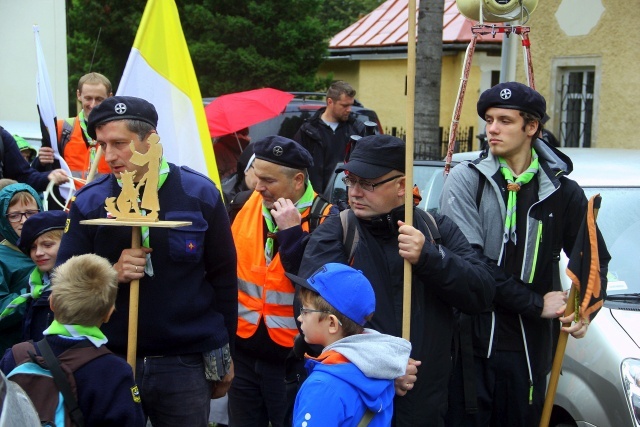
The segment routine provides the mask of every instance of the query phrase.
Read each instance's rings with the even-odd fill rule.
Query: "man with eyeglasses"
[[[30,257],[24,254],[16,245],[21,233],[24,222],[29,218],[42,210],[40,198],[34,189],[27,184],[16,183],[7,186],[0,190],[0,233],[4,238],[0,243],[0,313],[15,299],[26,292],[29,287],[29,277],[34,268],[34,264]],[[22,321],[26,307],[22,306],[7,316],[0,318],[0,354],[3,354],[6,349],[19,342],[21,338]]]
[[[355,102],[356,91],[351,85],[343,81],[335,81],[329,87],[326,97],[326,107],[320,109],[307,121],[303,123],[293,139],[301,144],[313,155],[313,165],[309,169],[309,177],[315,190],[322,193],[333,178],[335,165],[344,161],[347,145],[352,135],[365,136],[365,126],[352,114],[351,109]]]
[[[306,248],[298,276],[309,278],[318,267],[330,262],[348,264],[364,273],[373,285],[377,303],[374,317],[366,326],[384,333],[400,337],[402,330],[403,291],[403,271],[405,258],[412,264],[411,333],[412,353],[406,374],[395,381],[394,426],[442,426],[447,408],[447,388],[451,363],[451,349],[454,326],[454,309],[472,313],[483,311],[490,305],[495,289],[488,268],[477,256],[457,226],[446,216],[434,215],[440,238],[433,242],[424,238],[429,235],[429,228],[423,215],[414,210],[414,225],[404,224],[404,199],[413,195],[405,193],[405,143],[401,139],[387,135],[374,135],[360,139],[346,164],[336,171],[346,171],[350,208],[348,221],[355,224],[360,238],[351,259],[342,222],[339,217],[329,217],[312,235]]]

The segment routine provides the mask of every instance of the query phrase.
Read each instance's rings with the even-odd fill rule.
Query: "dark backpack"
[[[75,379],[73,373],[78,369],[95,358],[112,353],[104,346],[97,348],[87,340],[81,342],[63,352],[56,358],[45,338],[37,343],[43,356],[36,356],[36,350],[32,341],[24,342],[13,346],[12,352],[17,366],[6,376],[12,381],[20,385],[30,398],[39,414],[42,425],[62,427],[67,426],[84,427],[84,418],[77,402],[77,391]]]

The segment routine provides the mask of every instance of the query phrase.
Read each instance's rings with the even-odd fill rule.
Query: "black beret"
[[[96,134],[95,130],[97,125],[116,120],[125,120],[130,119],[143,121],[150,124],[155,128],[157,127],[158,115],[154,106],[146,100],[140,98],[129,96],[114,96],[106,99],[92,110],[89,116],[87,130],[90,137],[96,139]]]
[[[64,211],[58,210],[48,211],[40,212],[30,217],[24,222],[20,237],[17,242],[17,246],[25,253],[28,255],[32,244],[39,236],[48,231],[56,229],[64,229],[67,218],[67,215]]]
[[[305,169],[313,166],[313,160],[311,155],[308,150],[298,143],[288,138],[281,136],[275,135],[263,138],[253,143],[255,155],[256,159],[261,159],[270,162],[296,169]]]
[[[486,112],[489,108],[493,107],[518,110],[532,114],[542,120],[546,115],[546,101],[542,95],[533,89],[519,82],[505,82],[494,86],[481,94],[477,104],[477,113],[484,121]]]
[[[405,142],[401,139],[390,135],[383,134],[367,136],[359,139],[350,155],[348,162],[342,166],[336,169],[336,172],[347,171],[366,179],[373,179],[384,175],[395,169],[405,173],[405,151],[406,147]]]

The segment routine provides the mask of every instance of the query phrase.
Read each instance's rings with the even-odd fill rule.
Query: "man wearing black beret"
[[[310,153],[297,142],[281,136],[269,136],[254,143],[255,158],[253,165],[256,181],[255,191],[236,216],[232,225],[232,231],[238,255],[238,326],[234,361],[235,375],[229,394],[230,425],[262,427],[279,427],[285,425],[285,416],[288,409],[285,384],[285,360],[289,354],[298,331],[294,318],[294,288],[284,271],[297,274],[305,244],[309,234],[328,214],[330,205],[316,194],[309,180],[307,169],[314,164]]]
[[[561,316],[565,308],[566,294],[560,290],[558,261],[561,249],[570,254],[587,208],[587,200],[581,188],[566,176],[572,171],[572,162],[566,155],[537,138],[541,131],[546,109],[545,99],[534,89],[517,82],[505,82],[497,85],[481,94],[477,104],[478,115],[486,122],[488,151],[475,161],[462,163],[453,168],[445,183],[441,199],[441,210],[456,222],[474,248],[490,266],[496,283],[496,293],[491,311],[477,315],[461,314],[461,341],[471,343],[467,352],[462,346],[450,388],[448,426],[483,426],[494,425],[537,426],[540,421],[546,386],[546,376],[551,367],[553,319]],[[564,323],[575,321],[574,325],[562,329],[579,339],[586,334],[590,319],[574,319],[574,314],[559,319]],[[600,235],[600,268],[602,289],[606,289],[606,275],[609,256]],[[477,393],[477,403],[465,405],[465,398]],[[470,413],[471,406],[477,406],[477,413]]]
[[[115,96],[107,99],[93,109],[88,122],[88,133],[101,146],[112,173],[99,178],[79,191],[69,213],[69,222],[62,240],[58,256],[58,265],[75,255],[93,252],[110,260],[117,272],[120,285],[114,315],[101,328],[109,338],[108,348],[118,355],[126,355],[129,305],[129,282],[140,279],[140,290],[136,370],[135,374],[144,411],[154,425],[179,426],[207,426],[211,398],[224,396],[233,376],[232,354],[237,322],[237,293],[236,256],[227,215],[220,193],[210,179],[184,166],[180,167],[170,163],[163,157],[154,165],[134,163],[134,148],[136,157],[160,146],[150,136],[155,134],[158,118],[155,107],[144,99],[126,96]],[[86,219],[106,218],[105,199],[121,194],[121,177],[135,171],[134,182],[155,182],[160,208],[157,214],[159,220],[189,221],[192,225],[180,228],[142,227],[142,248],[131,249],[131,228],[125,227],[83,225],[79,222]],[[156,170],[157,177],[144,177],[148,172]],[[149,213],[141,203],[140,210]]]
[[[412,264],[411,327],[411,358],[405,374],[395,380],[394,426],[443,426],[447,402],[447,389],[451,364],[451,345],[455,321],[453,313],[455,308],[469,312],[480,312],[488,308],[494,293],[492,278],[485,266],[471,249],[461,232],[450,219],[439,215],[430,218],[425,212],[414,207],[414,224],[405,224],[405,196],[413,197],[405,192],[405,142],[388,134],[362,137],[356,145],[347,163],[337,170],[347,172],[344,182],[348,187],[350,210],[341,212],[341,216],[346,214],[348,227],[344,231],[342,218],[330,217],[313,233],[305,250],[298,276],[309,278],[322,265],[332,262],[347,264],[362,272],[371,283],[376,295],[376,313],[367,326],[380,332],[401,337],[403,320],[403,271],[405,260]],[[356,230],[359,237],[358,243],[353,243]]]

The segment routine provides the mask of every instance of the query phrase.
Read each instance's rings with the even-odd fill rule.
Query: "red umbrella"
[[[274,117],[281,113],[294,96],[293,94],[270,88],[252,90],[223,95],[215,99],[205,107],[205,111],[211,136],[215,137],[233,133],[247,127]]]

